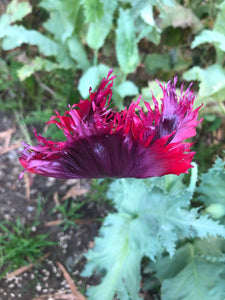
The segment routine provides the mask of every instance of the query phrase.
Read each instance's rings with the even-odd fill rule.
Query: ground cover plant
[[[1,3],[0,32],[1,53],[0,88],[0,104],[2,120],[0,127],[0,187],[2,192],[0,198],[0,294],[3,299],[106,299],[224,299],[225,208],[224,169],[224,71],[224,1],[175,1],[171,0],[149,1],[116,1],[63,0],[21,1],[14,0]],[[19,165],[18,155],[26,173]]]

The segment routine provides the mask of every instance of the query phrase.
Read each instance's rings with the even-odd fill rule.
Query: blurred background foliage
[[[29,144],[34,137],[28,133],[27,126],[34,128],[52,139],[64,139],[63,134],[54,126],[44,125],[55,110],[64,113],[68,106],[88,97],[89,86],[96,89],[102,78],[106,76],[109,69],[113,67],[116,77],[113,89],[113,103],[120,109],[127,105],[141,93],[145,101],[152,102],[152,91],[158,100],[163,95],[155,79],[166,82],[178,75],[178,87],[185,81],[185,88],[193,81],[192,87],[197,96],[196,106],[204,104],[199,114],[205,119],[199,125],[194,150],[196,151],[195,160],[199,166],[200,180],[190,206],[196,207],[196,213],[208,214],[224,226],[225,218],[224,185],[225,172],[223,159],[218,158],[213,166],[216,156],[223,154],[225,142],[225,0],[220,0],[82,0],[1,0],[0,6],[0,109],[16,121]],[[144,290],[154,290],[158,295],[161,281],[162,299],[174,299],[174,291],[178,286],[177,299],[200,299],[196,290],[203,291],[204,299],[224,299],[224,271],[225,251],[224,240],[220,239],[200,240],[187,238],[187,243],[180,241],[180,247],[171,261],[168,255],[161,257],[155,265],[143,258]],[[3,253],[9,253],[2,258],[11,260],[18,239],[29,240],[31,247],[30,257],[35,257],[38,250],[38,256],[42,254],[43,235],[34,240],[30,230],[25,230],[18,221],[15,228],[10,224],[3,224],[2,245],[9,247],[8,238],[13,239],[11,250],[5,247]],[[92,201],[101,203],[107,201],[106,193],[110,182],[94,180],[88,198]],[[69,206],[67,202],[65,207],[61,205],[57,209],[64,217],[64,229],[71,225],[71,217],[80,217],[79,206]],[[172,211],[177,215],[178,204],[174,202]],[[155,210],[160,211],[161,201],[156,201]],[[213,283],[210,277],[212,273],[216,275]],[[14,266],[22,263],[13,261]],[[197,272],[193,273],[195,263]],[[210,278],[209,285],[205,277]],[[190,291],[196,294],[190,296]],[[136,252],[134,256],[136,262]]]
[[[42,127],[55,109],[63,113],[68,105],[88,97],[89,86],[95,89],[112,66],[117,77],[113,89],[113,101],[116,107],[121,108],[142,93],[144,99],[151,102],[151,91],[158,97],[162,94],[154,80],[167,81],[178,75],[179,85],[183,80],[193,82],[193,88],[197,96],[196,106],[205,103],[204,107],[201,111],[204,120],[200,127],[199,139],[194,148],[198,149],[196,158],[200,166],[200,170],[205,170],[215,158],[215,154],[222,153],[224,138],[223,134],[225,109],[225,70],[224,66],[225,40],[224,30],[225,26],[225,1],[176,0],[110,0],[47,0],[37,1],[5,0],[1,3],[0,32],[0,109],[16,114],[17,121],[25,128],[27,123],[33,125],[53,139],[63,138],[55,127]]]

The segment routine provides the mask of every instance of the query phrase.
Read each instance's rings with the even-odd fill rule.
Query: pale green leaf
[[[161,30],[165,29],[167,27],[172,26],[175,28],[180,27],[182,28],[191,27],[194,33],[200,31],[203,27],[200,21],[195,15],[192,11],[192,10],[181,5],[177,3],[176,4],[172,6],[164,7],[160,10],[159,22],[159,26]]]
[[[110,300],[114,299],[115,293],[119,299],[128,300],[139,300],[138,294],[141,277],[140,276],[140,262],[142,256],[139,249],[131,248],[129,244],[129,227],[130,219],[125,217],[120,217],[116,215],[109,215],[105,220],[103,226],[100,231],[100,237],[95,239],[95,247],[87,254],[88,262],[85,269],[82,273],[83,276],[90,276],[94,270],[98,272],[107,272],[100,285],[90,288],[88,292],[89,298],[91,300],[100,300],[98,299]]]
[[[218,14],[215,22],[214,25],[213,29],[216,31],[221,33],[224,34],[225,22],[225,1],[223,1],[219,6],[220,10]]]
[[[76,29],[80,25],[76,24],[81,22],[79,15],[81,15],[81,6],[79,0],[69,0],[65,1],[61,0],[53,1],[55,0],[44,0],[41,2],[41,6],[46,9],[50,12],[50,16],[48,20],[44,24],[45,29],[52,33],[54,35],[55,39],[61,42],[65,42],[67,38],[71,37]]]
[[[32,11],[32,8],[28,1],[19,2],[18,0],[12,0],[7,7],[6,14],[9,18],[9,24],[16,22],[21,20]]]
[[[69,48],[70,56],[76,61],[78,65],[82,70],[86,70],[89,66],[90,65],[85,51],[84,47],[81,42],[78,38],[77,36],[73,36],[67,40],[68,50]]]
[[[11,27],[10,24],[20,20],[24,17],[31,12],[31,7],[29,3],[27,2],[20,2],[20,3],[16,0],[12,0],[7,7],[6,13],[1,16],[0,19],[0,38],[7,36],[9,28]]]
[[[54,41],[35,30],[28,30],[22,26],[20,25],[12,25],[14,26],[9,26],[7,29],[7,35],[3,38],[2,47],[5,50],[10,50],[20,46],[24,43],[27,44],[32,45],[36,45],[38,48],[40,52],[47,56],[56,56],[58,51],[58,46]]]
[[[94,22],[90,22],[87,35],[87,44],[88,44],[90,48],[98,50],[98,49],[102,47],[107,36],[111,29],[113,18],[113,14],[117,6],[117,0],[113,0],[107,1],[109,0],[105,0],[103,1],[104,9],[104,13],[102,17]]]
[[[84,5],[86,20],[88,22],[94,22],[102,17],[104,12],[103,8],[103,4],[101,0],[82,0],[82,4]]]
[[[225,37],[224,33],[225,23],[225,7],[223,3],[218,6],[220,10],[218,14],[214,25],[213,30],[205,30],[201,32],[201,34],[196,37],[195,38],[192,44],[192,48],[196,47],[204,43],[213,43],[215,47],[217,56],[217,63],[223,64],[224,55],[225,49]]]
[[[225,98],[225,71],[220,65],[216,64],[209,66],[207,69],[203,69],[199,67],[194,67],[183,74],[183,78],[186,80],[190,81],[192,80],[196,80],[200,81],[199,97],[201,98],[201,101],[206,101],[206,97],[213,97],[214,99],[215,100],[219,102],[224,100]]]
[[[197,198],[201,201],[207,206],[217,203],[225,205],[225,163],[222,159],[218,157],[214,164],[212,168],[207,171],[207,173],[203,173],[200,178],[201,182],[198,188],[197,187],[197,192],[201,195]]]
[[[138,87],[131,81],[127,81],[129,80],[125,81],[116,88],[118,93],[119,93],[119,95],[123,98],[127,96],[133,96],[138,94],[139,92]]]
[[[195,37],[194,41],[192,42],[192,46],[190,47],[194,48],[202,44],[207,43],[216,43],[221,50],[225,51],[225,35],[221,33],[215,31],[209,30],[203,30],[199,35]]]
[[[146,5],[140,10],[140,15],[143,20],[149,25],[153,27],[156,26],[156,25],[153,14],[153,8],[152,4],[146,1],[144,1]]]
[[[134,23],[133,19],[131,17],[129,10],[123,11],[125,10],[120,9],[120,15],[119,15],[117,27],[116,32],[116,53],[118,62],[123,72],[126,74],[134,72],[138,65],[139,61],[138,49]]]
[[[56,59],[58,63],[61,67],[61,68],[65,69],[69,69],[75,67],[75,65],[74,61],[71,56],[68,48],[66,44],[60,44],[59,42],[58,47],[58,52],[56,56]]]
[[[177,181],[173,180],[174,176],[170,177],[165,176],[163,179],[157,179],[141,180],[131,179],[116,181],[110,187],[110,196],[115,202],[117,210],[133,216],[133,221],[131,224],[132,240],[136,243],[141,244],[141,248],[152,260],[159,250],[165,248],[173,256],[176,240],[180,237],[206,237],[209,235],[218,235],[225,236],[225,229],[216,222],[208,218],[208,216],[200,216],[197,209],[188,210],[189,202],[192,196],[192,192],[180,185],[178,189]],[[176,190],[170,187],[176,184]],[[147,235],[150,239],[146,240]],[[153,248],[151,243],[155,245]]]
[[[87,98],[89,94],[89,88],[91,87],[93,91],[95,90],[102,79],[104,77],[106,77],[110,68],[108,66],[101,64],[100,65],[91,67],[88,69],[86,71],[79,80],[78,89],[80,93],[83,98]]]
[[[132,8],[130,12],[130,16],[134,21],[135,30],[137,34],[137,39],[138,41],[144,37],[156,44],[160,43],[160,30],[157,26],[154,18],[153,11],[153,4],[157,5],[156,1],[143,1],[139,0],[137,1],[132,1]]]
[[[176,4],[176,0],[155,0],[153,1],[157,4],[156,5],[160,7],[164,5],[167,6],[169,6],[174,7]]]
[[[193,244],[189,243],[178,249],[172,259],[168,257],[161,257],[157,260],[156,265],[157,274],[162,281],[161,300],[178,300],[182,299],[189,300],[209,300],[214,299],[223,300],[225,296],[224,281],[222,277],[223,265],[220,261],[220,259],[224,259],[224,255],[220,249],[220,245],[214,238],[208,241],[204,240],[198,240]]]
[[[219,6],[220,10],[218,14],[215,22],[214,25],[213,29],[217,32],[222,33],[224,36],[225,20],[225,2],[222,2]],[[224,51],[216,45],[215,44],[217,58],[217,62],[223,65],[224,57]]]
[[[121,299],[139,299],[137,294],[139,289],[140,275],[139,265],[142,257],[146,256],[153,260],[165,251],[169,252],[170,256],[174,254],[177,241],[185,238],[204,237],[220,235],[225,237],[225,230],[223,226],[212,220],[207,216],[201,216],[198,209],[189,210],[189,206],[195,184],[191,182],[192,188],[186,188],[182,182],[182,176],[169,175],[161,178],[143,179],[123,179],[114,181],[110,186],[108,193],[108,197],[113,200],[117,213],[109,214],[105,220],[102,228],[100,232],[100,237],[96,239],[95,246],[87,255],[88,263],[85,270],[84,275],[89,276],[95,271],[99,273],[105,274],[100,285],[90,289],[89,295],[91,300],[97,300],[101,297],[108,300],[112,300],[115,294]],[[195,182],[197,177],[194,171],[194,178]],[[187,256],[185,257],[186,264],[188,262]]]
[[[32,75],[35,71],[44,70],[48,72],[49,72],[55,69],[59,68],[59,65],[52,62],[48,60],[40,58],[41,57],[37,57],[29,64],[24,65],[23,67],[18,70],[18,76],[20,80],[23,80]]]

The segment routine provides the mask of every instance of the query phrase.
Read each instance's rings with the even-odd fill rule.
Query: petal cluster
[[[179,97],[176,92],[176,79],[172,82],[168,82],[166,86],[160,85],[163,92],[163,97],[160,105],[153,95],[154,108],[151,108],[150,104],[146,102],[144,111],[140,106],[141,96],[126,109],[119,111],[111,109],[112,86],[115,76],[111,76],[113,70],[109,70],[108,77],[103,79],[97,91],[93,93],[90,87],[90,99],[80,100],[80,104],[74,104],[63,116],[56,112],[56,116],[52,116],[48,124],[56,124],[63,132],[68,140],[61,142],[50,141],[35,133],[38,143],[36,147],[23,143],[24,148],[20,155],[20,162],[26,171],[46,176],[65,179],[70,178],[102,178],[106,177],[123,178],[129,177],[142,178],[184,173],[190,168],[194,154],[191,150],[192,143],[183,142],[196,134],[196,127],[199,122],[197,118],[199,108],[193,110],[193,104],[195,96],[189,87],[184,93],[182,86]]]

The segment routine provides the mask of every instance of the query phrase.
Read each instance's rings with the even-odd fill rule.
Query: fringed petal
[[[196,127],[198,123],[197,119],[199,108],[193,110],[194,96],[189,87],[183,94],[183,85],[181,89],[181,93],[178,98],[175,86],[178,79],[174,78],[174,83],[168,82],[167,86],[160,85],[163,92],[161,108],[153,95],[154,111],[148,103],[144,103],[148,112],[146,114],[139,105],[142,96],[136,102],[132,102],[130,106],[119,112],[109,108],[112,95],[113,80],[116,76],[110,77],[113,70],[109,70],[108,77],[103,79],[96,93],[90,90],[90,100],[80,100],[80,104],[74,104],[63,116],[56,112],[56,116],[52,116],[48,124],[56,124],[65,134],[67,141],[58,143],[50,141],[35,133],[38,142],[38,146],[30,146],[24,143],[24,148],[20,156],[20,162],[26,171],[56,178],[102,178],[107,177],[120,178],[131,177],[142,178],[185,173],[191,168],[191,164],[194,154],[191,150],[192,144],[182,142],[196,134]]]

